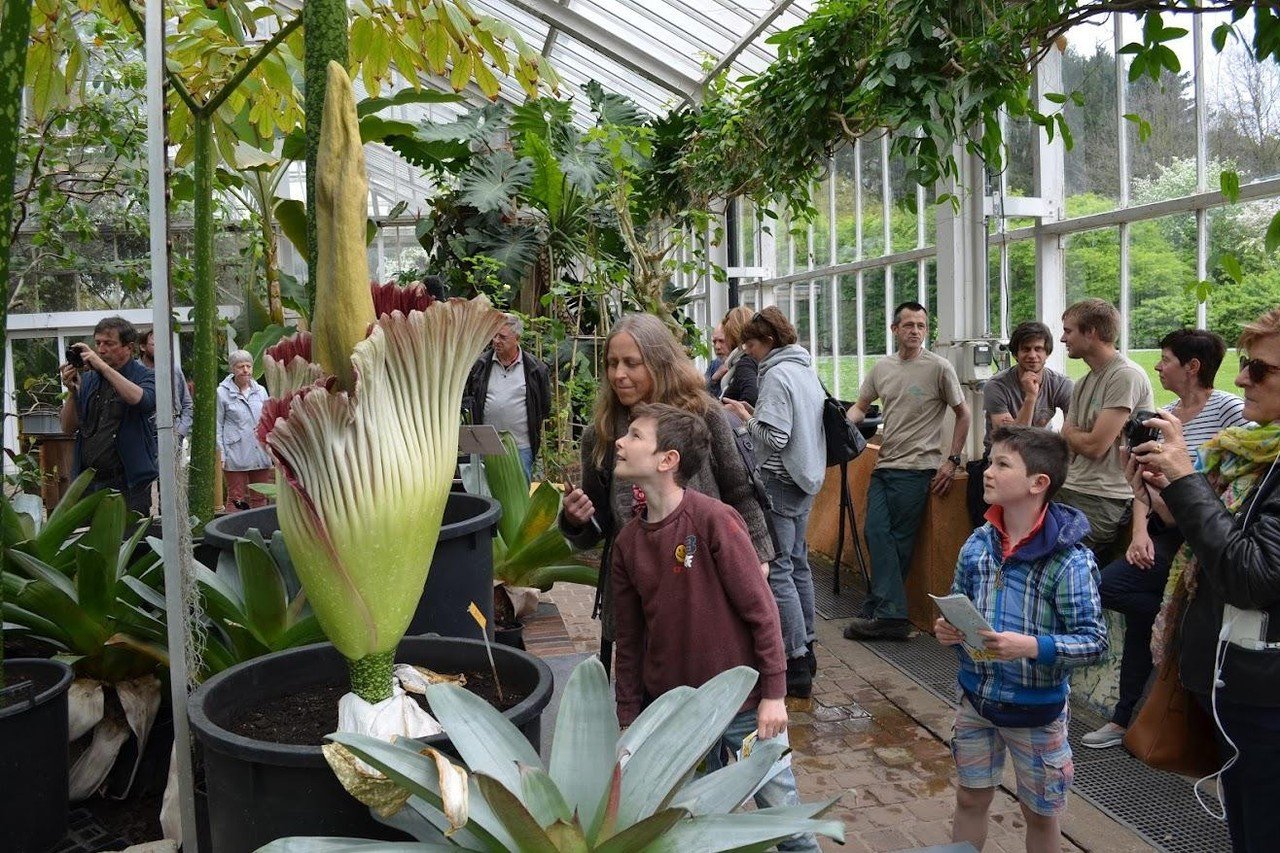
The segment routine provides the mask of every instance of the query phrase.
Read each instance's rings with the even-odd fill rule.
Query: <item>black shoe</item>
[[[904,619],[867,619],[855,616],[846,627],[842,635],[847,639],[856,640],[908,640],[911,630],[910,623]]]
[[[808,664],[808,668],[811,676],[816,676],[818,668],[817,664],[816,655],[814,649],[814,641],[809,641],[806,645],[806,660]]]
[[[786,677],[787,697],[807,699],[812,696],[812,677],[806,656],[788,659]]]

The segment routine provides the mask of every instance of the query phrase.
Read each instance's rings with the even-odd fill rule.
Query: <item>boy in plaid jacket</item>
[[[959,777],[953,839],[982,847],[987,831],[987,813],[1002,775],[1005,751],[1009,751],[1015,767],[1019,802],[1027,823],[1027,851],[1060,850],[1059,820],[1073,776],[1072,752],[1067,741],[1068,669],[1100,661],[1108,646],[1097,587],[1098,571],[1092,552],[1082,544],[1090,525],[1078,509],[1049,501],[1065,479],[1070,454],[1065,440],[1047,429],[1007,425],[992,432],[991,465],[984,475],[984,500],[991,505],[986,524],[974,531],[960,552],[952,592],[966,595],[993,628],[980,632],[985,648],[964,646],[965,635],[941,617],[935,624],[935,635],[942,644],[955,646],[960,659],[959,684],[962,693],[952,745]]]

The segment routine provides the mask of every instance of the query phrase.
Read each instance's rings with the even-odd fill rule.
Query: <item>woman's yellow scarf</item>
[[[1280,422],[1255,427],[1229,427],[1200,447],[1198,470],[1205,475],[1229,512],[1235,513],[1280,452]],[[1178,615],[1195,594],[1199,563],[1188,544],[1183,544],[1174,558],[1164,594],[1163,602],[1152,631],[1151,648],[1155,665],[1160,666],[1177,626]]]

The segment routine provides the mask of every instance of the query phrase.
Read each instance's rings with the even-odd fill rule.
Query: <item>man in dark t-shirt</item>
[[[984,457],[968,464],[967,503],[973,528],[983,525],[988,506],[983,499],[983,475],[988,465],[992,430],[1009,423],[1045,427],[1059,410],[1065,415],[1069,407],[1073,384],[1070,378],[1047,367],[1046,363],[1053,349],[1054,336],[1045,324],[1033,321],[1019,324],[1011,334],[1009,348],[1015,359],[1014,365],[998,373],[983,386],[983,403],[985,426]]]
[[[134,346],[138,340],[137,332],[129,322],[119,317],[108,317],[98,323],[94,331],[94,348],[80,342],[72,345],[79,353],[83,366],[61,365],[61,378],[69,393],[59,414],[64,432],[77,435],[73,476],[91,468],[95,473],[88,490],[113,489],[122,493],[130,510],[146,515],[150,512],[152,483],[157,477],[157,452],[155,431],[150,419],[155,410],[154,373],[134,358]]]

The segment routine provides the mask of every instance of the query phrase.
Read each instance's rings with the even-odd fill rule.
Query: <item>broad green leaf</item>
[[[456,92],[439,92],[431,88],[402,88],[402,90],[386,97],[367,97],[356,105],[356,115],[361,118],[377,113],[391,106],[402,106],[408,104],[457,104],[464,99]]]
[[[698,688],[692,697],[673,711],[662,727],[649,736],[635,752],[623,770],[622,795],[618,817],[618,828],[625,828],[657,812],[669,799],[672,793],[700,762],[736,714],[757,680],[757,673],[749,667],[739,666],[719,674]]]
[[[545,531],[532,541],[518,541],[516,549],[508,551],[500,570],[495,566],[495,572],[501,571],[501,579],[509,581],[513,580],[520,585],[532,585],[519,582],[525,572],[567,559],[572,552],[560,529],[556,527]]]
[[[1234,254],[1227,253],[1220,257],[1220,262],[1224,271],[1232,279],[1237,283],[1241,282],[1243,278],[1243,270],[1239,260]]]
[[[115,598],[115,580],[111,567],[99,552],[77,544],[75,583],[78,602],[89,618],[99,622],[106,622]]]
[[[1220,174],[1220,188],[1223,195],[1229,202],[1234,203],[1238,201],[1240,185],[1238,172],[1231,170],[1223,170]]]
[[[290,242],[302,255],[306,255],[306,217],[305,204],[302,200],[292,199],[281,199],[276,205],[273,212],[282,232]]]
[[[477,209],[481,213],[496,211],[506,212],[512,209],[517,195],[529,185],[533,164],[527,159],[517,160],[508,150],[498,150],[481,160],[473,160],[471,169],[464,174],[460,182],[461,200]]]
[[[437,809],[443,809],[436,765],[433,760],[418,752],[416,742],[405,739],[393,744],[370,736],[352,733],[337,732],[327,736],[330,741],[342,744],[363,760],[380,771],[415,796],[420,797]],[[516,850],[514,840],[494,813],[488,802],[481,797],[473,774],[469,780],[470,792],[468,829],[478,835],[491,850]]]
[[[665,809],[629,827],[596,847],[596,853],[628,853],[639,850],[648,851],[654,843],[681,821],[689,817],[687,810],[673,807]]]
[[[0,605],[0,621],[7,623],[6,628],[18,626],[28,629],[32,634],[66,648],[68,644],[67,636],[60,626],[46,618],[23,608],[9,600],[4,600]]]
[[[273,647],[274,650],[281,650],[325,641],[325,635],[314,615],[308,615],[288,628]]]
[[[296,837],[276,840],[258,848],[257,853],[368,853],[373,850],[379,853],[434,853],[439,850],[443,853],[455,853],[458,849],[455,845],[414,842],[396,842],[327,837]]]
[[[528,514],[531,502],[529,486],[514,438],[510,432],[504,431],[501,435],[501,440],[506,452],[501,455],[489,455],[484,457],[484,468],[486,480],[491,494],[501,505],[502,511],[498,524],[500,537],[508,548],[513,548],[519,540],[519,531],[523,520]]]
[[[51,513],[34,542],[34,547],[28,551],[43,560],[49,560],[79,526],[94,514],[99,503],[107,497],[107,491],[98,491],[80,499],[92,481],[93,471],[87,470],[81,474],[71,483],[63,497]]]
[[[735,762],[714,772],[701,776],[682,788],[673,799],[670,805],[686,809],[694,816],[727,813],[739,807],[767,775],[772,767],[788,749],[780,740],[758,741],[747,759]]]
[[[555,846],[534,817],[516,795],[509,790],[497,779],[486,774],[478,773],[475,778],[480,791],[516,842],[514,849],[524,853],[558,853]]]
[[[564,564],[538,567],[521,573],[519,585],[527,586],[545,591],[550,589],[557,583],[576,583],[591,586],[599,585],[599,568],[578,564]]]
[[[511,790],[520,790],[520,775],[517,765],[522,764],[541,769],[542,762],[528,741],[515,725],[485,700],[471,692],[452,684],[434,684],[427,687],[426,693],[431,712],[444,728],[457,752],[471,772],[492,776]]]
[[[1270,220],[1265,237],[1265,243],[1266,251],[1273,252],[1280,247],[1280,210]]]
[[[646,707],[621,736],[617,745],[617,756],[635,753],[653,733],[666,724],[667,719],[682,705],[693,696],[696,689],[685,684],[664,693]]]
[[[559,821],[569,822],[573,817],[573,812],[562,793],[549,775],[541,769],[520,765],[519,770],[521,783],[520,798],[540,826],[545,827]]]
[[[556,522],[562,499],[561,492],[549,482],[543,481],[535,490],[530,498],[516,537],[517,542],[526,541],[556,527]]]
[[[167,609],[167,603],[163,594],[137,577],[130,575],[122,578],[122,582],[144,602],[162,613]]]
[[[74,600],[62,591],[42,582],[34,582],[25,586],[21,594],[13,598],[13,603],[23,609],[57,625],[66,639],[61,641],[71,650],[83,654],[95,653],[108,636],[102,625],[87,616]]]
[[[49,565],[21,551],[11,550],[9,555],[14,564],[24,573],[35,580],[42,581],[52,587],[78,606],[77,592],[72,580],[60,571]]]
[[[609,679],[598,657],[591,657],[574,668],[563,691],[557,716],[549,767],[549,774],[579,818],[589,838],[596,838],[616,758],[615,751],[619,728]]]
[[[777,809],[765,809],[747,813],[707,815],[680,822],[646,849],[646,853],[681,853],[692,850],[708,853],[749,849],[768,849],[772,845],[792,835],[803,833],[820,834],[844,842],[844,825],[838,820],[815,820],[811,816],[823,812],[834,801]]]
[[[254,543],[241,539],[235,543],[234,550],[244,594],[244,610],[250,621],[246,626],[265,646],[274,647],[286,628],[286,593],[283,582],[274,562],[266,551]]]

